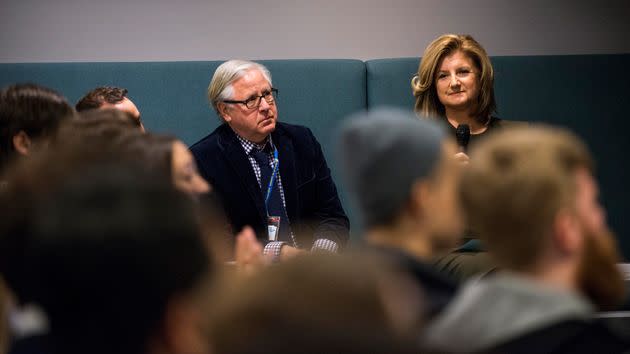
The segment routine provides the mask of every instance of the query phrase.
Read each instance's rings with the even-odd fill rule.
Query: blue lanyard
[[[279,164],[278,153],[277,149],[274,148],[274,164],[273,169],[270,180],[268,186],[266,195],[265,200],[265,208],[268,209],[268,205],[272,192],[272,191],[279,168]]]

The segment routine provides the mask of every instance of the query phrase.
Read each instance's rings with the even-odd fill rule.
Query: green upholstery
[[[73,103],[95,86],[112,85],[128,88],[130,97],[138,107],[148,130],[175,134],[188,144],[192,144],[213,130],[219,123],[219,119],[210,107],[206,97],[206,90],[213,73],[220,62],[154,62],[132,63],[88,63],[0,64],[0,87],[17,82],[35,82],[60,91]],[[279,89],[278,109],[280,120],[310,126],[326,150],[330,145],[331,132],[334,128],[331,122],[336,122],[351,113],[365,108],[365,64],[357,60],[270,60],[261,62],[271,70],[274,86]]]
[[[624,184],[630,180],[630,170],[623,154],[630,151],[630,140],[623,135],[630,127],[630,118],[623,110],[627,101],[627,84],[630,80],[630,54],[614,55],[544,56],[492,57],[495,70],[495,88],[500,117],[507,119],[548,122],[569,127],[586,140],[597,159],[602,200],[608,211],[609,222],[617,233],[626,258],[630,260],[630,219],[625,219],[625,200],[630,198],[630,191]],[[74,102],[91,88],[101,85],[114,85],[127,88],[132,99],[139,107],[148,130],[174,134],[190,145],[213,130],[220,122],[207,103],[205,92],[212,74],[220,62],[205,62],[89,63],[0,64],[0,87],[17,82],[34,82],[56,89]],[[350,60],[276,60],[262,61],[272,72],[275,87],[279,89],[279,119],[309,126],[320,141],[335,176],[332,145],[335,128],[343,117],[355,111],[385,105],[412,110],[414,102],[410,87],[410,80],[417,70],[419,58],[399,58],[366,61]],[[341,189],[341,198],[345,202],[345,194]]]
[[[389,106],[409,110],[413,110],[415,101],[412,94],[410,81],[417,71],[419,63],[419,58],[396,58],[392,59],[384,59],[370,60],[366,62],[367,79],[368,83],[367,90],[367,100],[369,109],[381,106]]]

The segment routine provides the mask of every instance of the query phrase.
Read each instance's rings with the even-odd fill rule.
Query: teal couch
[[[630,196],[626,181],[630,181],[630,170],[623,154],[630,151],[630,139],[624,135],[630,128],[630,116],[624,110],[629,101],[627,84],[630,80],[630,54],[613,55],[541,56],[492,57],[495,70],[495,86],[500,118],[549,123],[568,127],[585,139],[598,161],[598,175],[601,185],[601,198],[608,211],[609,222],[617,233],[626,259],[630,259],[630,218],[625,218],[625,202]],[[190,145],[219,125],[219,120],[208,104],[205,93],[212,74],[220,62],[67,63],[0,64],[0,87],[16,82],[36,82],[60,91],[73,103],[91,88],[101,85],[114,85],[129,88],[129,95],[139,107],[148,130],[174,134]],[[334,133],[339,122],[350,113],[379,106],[394,106],[409,110],[413,109],[414,99],[411,94],[409,81],[417,69],[419,58],[396,58],[365,61],[353,60],[274,60],[262,61],[271,71],[275,87],[279,89],[279,119],[310,127],[321,143],[335,175],[336,171],[332,157]],[[341,198],[347,206],[347,199],[341,187]]]

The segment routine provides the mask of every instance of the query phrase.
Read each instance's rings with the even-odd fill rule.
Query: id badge
[[[268,240],[271,241],[277,241],[278,237],[278,234],[280,226],[280,220],[281,220],[279,216],[268,216],[267,220],[268,228]]]

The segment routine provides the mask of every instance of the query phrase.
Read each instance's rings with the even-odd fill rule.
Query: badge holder
[[[276,241],[278,240],[278,236],[280,225],[280,217],[278,216],[268,216],[267,218],[268,230],[268,240],[271,241]]]

